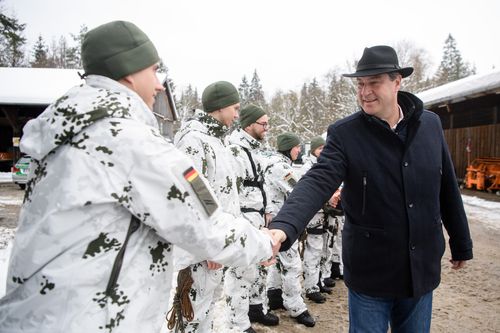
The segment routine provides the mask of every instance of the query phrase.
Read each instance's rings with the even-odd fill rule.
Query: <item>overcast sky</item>
[[[181,87],[191,83],[201,92],[206,85],[218,80],[228,80],[238,86],[243,75],[251,76],[256,68],[268,96],[276,90],[299,89],[302,83],[315,77],[321,80],[328,71],[337,68],[344,73],[347,62],[360,58],[364,47],[382,44],[394,45],[398,41],[407,40],[428,51],[435,70],[441,59],[443,45],[449,33],[453,35],[464,59],[476,66],[478,74],[500,68],[500,0],[471,0],[378,0],[323,0],[255,0],[249,1],[227,0],[132,0],[0,0],[0,4],[9,16],[14,14],[21,23],[26,23],[25,36],[29,39],[27,48],[30,52],[36,39],[40,33],[47,42],[62,35],[70,39],[70,33],[77,34],[83,24],[91,28],[113,20],[126,20],[134,22],[153,40],[175,83]]]

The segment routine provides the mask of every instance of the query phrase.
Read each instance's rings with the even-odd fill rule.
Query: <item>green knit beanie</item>
[[[265,111],[261,108],[260,107],[253,104],[249,104],[240,110],[239,116],[239,120],[241,128],[243,129],[250,125],[254,123],[260,118],[265,115],[266,115]]]
[[[310,154],[312,155],[315,150],[321,146],[325,145],[325,141],[322,136],[318,136],[311,139],[310,148]]]
[[[298,136],[293,133],[289,132],[287,132],[282,134],[278,135],[277,140],[277,147],[278,151],[288,151],[292,149],[294,147],[300,144],[301,142]]]
[[[115,80],[118,80],[126,76],[137,72],[159,62],[159,57],[156,49],[145,33],[132,23],[124,21],[114,21],[97,27],[87,32],[84,38],[81,51],[83,67],[86,75],[90,75],[95,74],[105,76]]]
[[[219,81],[214,83],[213,83],[206,87],[202,94],[202,100],[203,108],[205,112],[212,112],[240,102],[239,94],[236,88],[230,83],[226,81]]]

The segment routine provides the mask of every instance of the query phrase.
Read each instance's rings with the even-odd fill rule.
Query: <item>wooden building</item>
[[[466,166],[477,157],[500,157],[500,71],[496,70],[485,74],[472,76],[459,80],[419,93],[418,97],[424,102],[425,108],[438,114],[441,119],[445,135],[456,170],[457,178],[463,179],[466,173]]]
[[[77,72],[83,73],[83,70],[44,68],[0,68],[0,171],[9,171],[11,167],[20,156],[19,141],[22,136],[22,130],[24,126],[30,119],[35,118],[42,113],[44,109],[72,87],[84,83]],[[168,137],[173,137],[172,122],[178,119],[173,99],[169,88],[166,93],[158,94],[154,110],[163,134]],[[158,74],[159,79],[166,86],[166,78],[164,74]]]

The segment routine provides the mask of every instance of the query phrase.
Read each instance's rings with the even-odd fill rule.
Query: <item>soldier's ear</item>
[[[124,85],[130,89],[135,91],[134,86],[134,79],[132,75],[128,75],[118,80],[118,82]]]

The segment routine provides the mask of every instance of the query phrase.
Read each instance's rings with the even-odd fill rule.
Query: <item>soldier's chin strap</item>
[[[191,322],[194,318],[194,313],[189,296],[190,291],[193,281],[191,274],[191,268],[188,266],[178,272],[176,292],[173,301],[172,308],[168,312],[166,316],[168,330],[171,330],[175,328],[175,332],[185,332],[184,319],[188,322]]]

